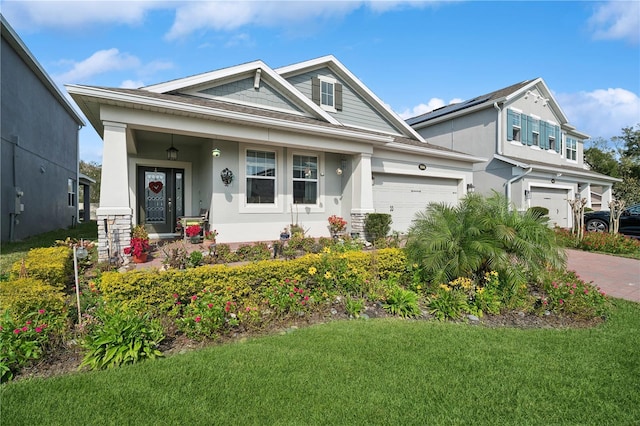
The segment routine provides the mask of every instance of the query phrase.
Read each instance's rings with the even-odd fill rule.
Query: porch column
[[[130,240],[132,212],[129,202],[129,194],[127,156],[127,125],[122,123],[104,122],[103,153],[100,203],[97,212],[98,234],[98,261],[108,261],[119,256],[124,259],[122,250],[128,245]]]
[[[375,211],[373,205],[373,196],[372,173],[371,160],[372,154],[368,153],[364,153],[354,156],[352,195],[351,226],[351,232],[360,234],[361,238],[365,236],[364,222],[367,214]]]
[[[601,205],[601,210],[610,210],[609,205],[609,204],[613,199],[612,186],[610,185],[608,186],[602,186]]]

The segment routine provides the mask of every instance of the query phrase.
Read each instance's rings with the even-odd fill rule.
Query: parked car
[[[640,204],[636,204],[625,209],[619,219],[619,233],[637,238],[640,238]],[[584,214],[584,218],[586,230],[590,232],[608,232],[610,220],[610,211],[592,211]]]

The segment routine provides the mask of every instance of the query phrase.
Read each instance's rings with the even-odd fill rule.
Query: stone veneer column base
[[[117,256],[121,259],[125,259],[123,249],[129,245],[131,236],[132,224],[132,214],[119,214],[115,215],[97,215],[98,233],[98,262],[109,262],[110,258],[114,258]],[[111,236],[111,248],[113,252],[110,251],[109,237]]]
[[[358,234],[360,239],[365,239],[365,219],[368,213],[350,213],[351,223],[351,234]]]

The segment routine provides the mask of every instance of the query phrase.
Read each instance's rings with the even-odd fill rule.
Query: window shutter
[[[548,148],[548,130],[547,132],[548,126],[547,128],[548,124],[546,121],[541,121],[540,124],[540,148],[544,149]]]
[[[343,108],[342,96],[343,90],[342,84],[337,83],[334,85],[335,97],[334,102],[336,110],[341,111]]]
[[[512,110],[511,109],[507,109],[507,140],[512,142],[513,138],[513,132],[514,114]]]
[[[558,153],[562,152],[561,151],[561,139],[560,130],[559,126],[554,126],[556,143],[555,146],[555,151]]]
[[[315,104],[320,105],[320,79],[316,77],[312,77],[312,100]]]
[[[531,146],[533,142],[532,133],[532,129],[533,125],[532,118],[529,116],[524,116],[522,117],[523,127],[522,131],[523,135],[523,144],[525,144],[529,146]]]

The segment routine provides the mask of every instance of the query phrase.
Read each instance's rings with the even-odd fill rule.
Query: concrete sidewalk
[[[592,282],[608,295],[612,297],[625,299],[640,303],[640,260],[618,257],[609,255],[599,254],[578,250],[567,249],[567,269],[575,271],[581,279],[587,282]]]

